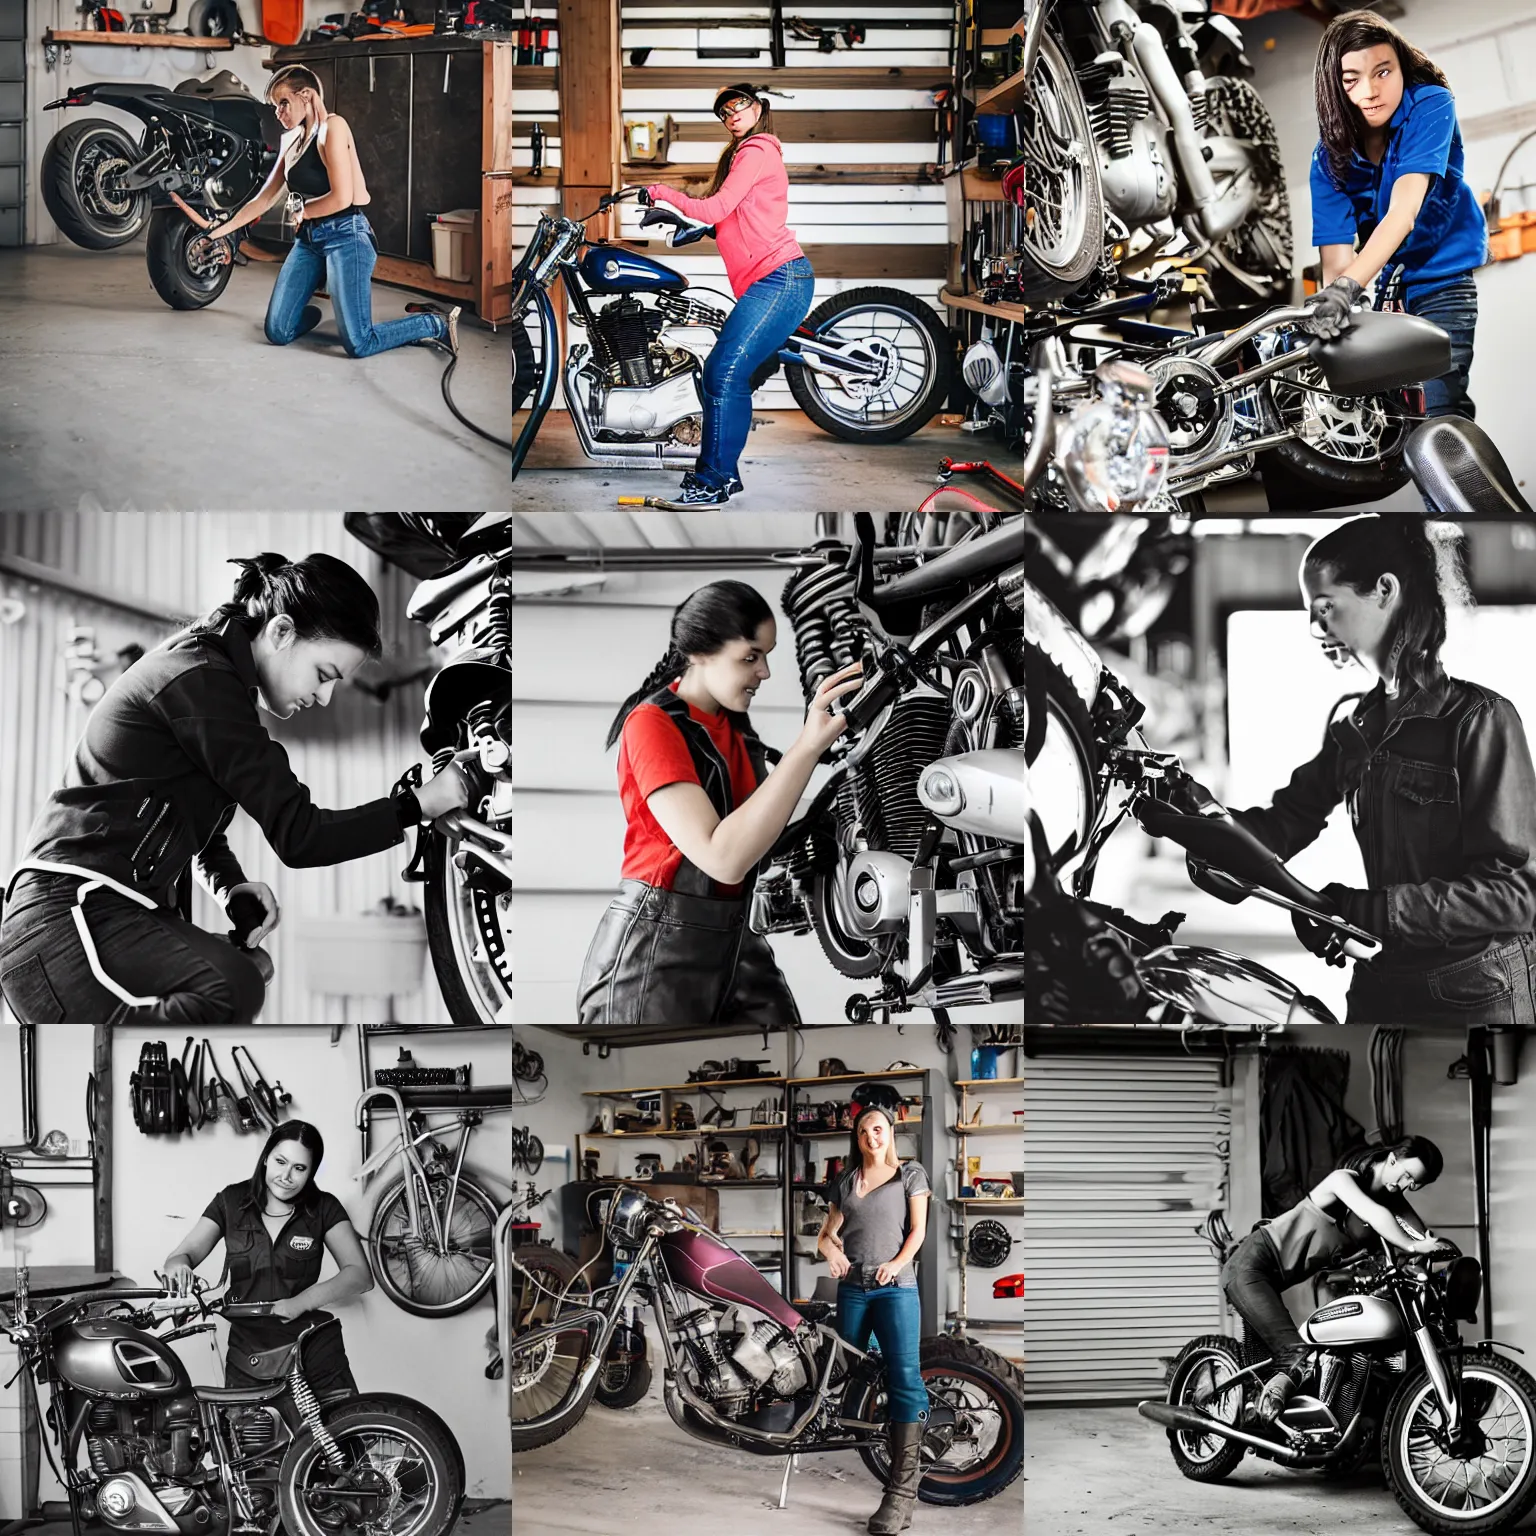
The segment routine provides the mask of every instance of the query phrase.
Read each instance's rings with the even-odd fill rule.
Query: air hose
[[[457,355],[451,355],[441,377],[441,390],[444,401],[452,415],[463,425],[483,439],[510,452],[513,447],[512,441],[497,436],[489,430],[483,428],[467,417],[456,405],[451,394],[450,381],[458,361]]]

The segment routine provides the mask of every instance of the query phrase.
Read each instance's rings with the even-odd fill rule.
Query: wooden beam
[[[479,226],[479,270],[476,276],[476,309],[483,321],[496,322],[503,317],[496,312],[498,290],[509,284],[513,264],[511,238],[511,212],[513,196],[508,180],[513,168],[512,118],[514,91],[514,46],[510,43],[487,42],[483,45],[482,176]]]
[[[588,211],[599,196],[618,189],[617,173],[622,155],[620,21],[618,0],[558,0],[561,67],[558,73],[562,203],[566,214]],[[525,136],[530,124],[514,125],[516,135]]]
[[[44,44],[62,44],[70,46],[91,45],[188,49],[203,51],[224,51],[234,48],[233,40],[227,37],[195,37],[179,34],[104,32],[85,30],[50,30],[44,32]]]
[[[94,1025],[93,1051],[93,1071],[95,1082],[95,1126],[93,1203],[94,1207],[94,1261],[96,1272],[103,1274],[111,1273],[115,1266],[113,1216],[113,1168],[114,1096],[112,1062],[113,1037],[111,1024]]]

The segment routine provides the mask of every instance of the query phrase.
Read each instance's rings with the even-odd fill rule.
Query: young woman
[[[286,345],[315,328],[322,313],[310,300],[323,282],[330,296],[342,345],[349,357],[365,357],[415,342],[433,342],[456,356],[459,306],[445,314],[424,307],[399,319],[376,324],[372,317],[371,277],[377,260],[377,245],[365,209],[371,200],[350,128],[343,118],[326,110],[319,78],[303,65],[291,65],[276,71],[266,92],[283,130],[282,146],[272,172],[262,189],[231,217],[206,228],[207,251],[211,259],[232,260],[232,246],[213,244],[256,220],[287,191],[297,234],[276,280],[265,317],[265,337],[275,345]]]
[[[704,406],[702,442],[696,468],[684,477],[678,500],[688,505],[720,505],[743,489],[738,464],[751,428],[753,372],[773,358],[810,311],[814,274],[792,231],[786,228],[788,181],[780,141],[774,136],[771,107],[751,84],[729,86],[717,96],[713,111],[725,123],[729,137],[706,195],[696,199],[659,183],[646,188],[653,202],[670,204],[688,217],[712,224],[736,303],[706,361],[703,374]]]
[[[1324,34],[1316,64],[1315,90],[1321,137],[1310,166],[1314,242],[1320,249],[1324,288],[1313,298],[1315,333],[1331,337],[1349,325],[1349,311],[1377,275],[1400,276],[1403,308],[1440,326],[1451,337],[1453,366],[1446,375],[1424,382],[1427,415],[1476,415],[1467,389],[1477,317],[1477,294],[1472,272],[1487,260],[1486,226],[1481,208],[1463,173],[1463,150],[1454,101],[1443,72],[1380,17],[1363,10],[1336,17]]]
[[[620,744],[617,780],[627,822],[620,892],[603,917],[587,954],[579,985],[579,1021],[588,1024],[679,1022],[800,1023],[798,1011],[766,941],[746,924],[756,866],[788,823],[819,759],[846,726],[830,706],[862,685],[857,663],[827,678],[813,699],[799,738],[781,758],[762,746],[746,717],[753,697],[770,674],[767,659],[776,644],[776,626],[769,606],[755,588],[726,580],[694,591],[673,613],[668,650],[644,683],[621,704],[606,741]]]
[[[1221,1281],[1229,1301],[1243,1319],[1247,1333],[1268,1348],[1276,1368],[1263,1387],[1253,1417],[1271,1423],[1305,1375],[1309,1351],[1279,1293],[1349,1258],[1363,1247],[1374,1231],[1395,1248],[1420,1255],[1432,1254],[1443,1245],[1414,1212],[1404,1196],[1437,1180],[1444,1162],[1436,1144],[1422,1137],[1412,1137],[1347,1160],[1283,1215],[1258,1224],[1226,1258]]]
[[[1297,769],[1270,807],[1232,813],[1272,849],[1287,859],[1316,839],[1335,805],[1346,804],[1364,863],[1367,888],[1323,887],[1335,913],[1384,942],[1380,954],[1355,966],[1348,997],[1348,1022],[1526,1025],[1536,1020],[1531,971],[1536,954],[1536,781],[1524,728],[1512,703],[1487,688],[1446,676],[1441,664],[1447,597],[1466,600],[1454,526],[1403,515],[1368,515],[1347,521],[1308,547],[1300,577],[1315,636],[1338,666],[1353,658],[1379,679],[1348,715],[1330,720],[1319,755]],[[1293,920],[1301,943],[1333,964],[1344,964],[1334,931],[1297,916]]]
[[[872,1332],[887,1369],[890,1434],[890,1474],[884,1498],[866,1529],[877,1536],[908,1528],[921,1474],[921,1446],[929,1400],[920,1375],[920,1312],[914,1261],[924,1243],[931,1186],[921,1163],[898,1161],[894,1144],[895,1115],[885,1104],[857,1102],[859,1110],[853,1124],[848,1167],[828,1192],[828,1213],[815,1245],[837,1281],[838,1333],[860,1349],[867,1349]]]
[[[279,903],[268,885],[248,881],[223,835],[238,806],[256,820],[278,857],[291,867],[330,865],[378,852],[402,842],[404,828],[468,803],[460,773],[445,770],[415,793],[405,789],[347,810],[318,809],[261,722],[258,707],[283,720],[299,709],[329,705],[334,688],[380,649],[377,597],[353,567],[324,553],[291,563],[277,553],[242,560],[232,600],[142,657],[116,680],[92,712],[61,787],[52,794],[33,826],[25,858],[13,875],[0,926],[0,989],[21,1022],[249,1023],[261,1008],[272,967],[258,943],[279,924]],[[188,869],[193,863],[205,887],[225,907],[242,894],[259,900],[265,915],[243,952],[191,923]]]
[[[165,1260],[165,1279],[172,1294],[191,1295],[195,1270],[222,1239],[225,1245],[231,1301],[273,1303],[270,1318],[231,1320],[225,1386],[246,1388],[267,1379],[248,1370],[251,1356],[288,1347],[309,1326],[334,1320],[320,1308],[357,1297],[374,1288],[372,1274],[357,1234],[340,1202],[313,1182],[325,1152],[323,1138],[313,1125],[293,1119],[277,1126],[268,1137],[252,1177],[220,1189],[181,1245]],[[339,1325],[320,1328],[305,1344],[303,1373],[320,1400],[357,1395]],[[339,1270],[330,1280],[320,1280],[323,1250],[329,1250]]]

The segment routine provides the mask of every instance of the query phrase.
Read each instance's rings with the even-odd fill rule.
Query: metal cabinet
[[[26,0],[0,0],[0,247],[21,245],[24,239],[26,78],[25,69]]]

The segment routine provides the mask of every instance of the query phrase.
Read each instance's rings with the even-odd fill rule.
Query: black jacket
[[[52,794],[32,827],[26,857],[85,866],[141,891],[164,906],[173,906],[176,884],[194,858],[204,882],[221,902],[245,877],[223,834],[239,806],[248,812],[285,865],[297,867],[335,864],[387,849],[404,838],[400,821],[388,795],[347,811],[318,809],[290,766],[286,751],[269,736],[256,711],[257,674],[248,636],[232,619],[212,631],[184,630],[143,656],[116,680],[92,712],[60,789]]]
[[[1497,940],[1536,932],[1536,776],[1522,723],[1512,703],[1487,688],[1438,673],[1428,686],[1406,693],[1396,716],[1388,723],[1381,683],[1358,701],[1352,713],[1330,720],[1320,754],[1298,769],[1269,806],[1236,813],[1270,847],[1286,860],[1315,840],[1333,807],[1342,802],[1349,810],[1370,888],[1385,918],[1384,951],[1374,964],[1419,970],[1472,957]]]

